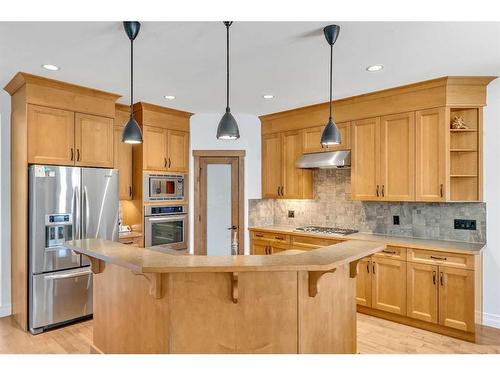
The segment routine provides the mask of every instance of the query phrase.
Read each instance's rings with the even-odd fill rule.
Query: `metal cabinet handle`
[[[379,197],[379,185],[376,185],[376,196]]]
[[[168,158],[164,157],[164,167],[167,168],[167,159]]]
[[[74,150],[75,149],[71,148],[71,156],[70,160],[73,161],[74,159]]]
[[[171,160],[169,156],[168,161],[168,168],[172,167],[171,166]]]
[[[278,185],[277,190],[277,195],[280,196],[280,188]]]
[[[443,286],[444,286],[444,277],[443,272],[440,272],[440,285]]]
[[[261,234],[255,234],[255,237],[263,237],[263,235]]]
[[[446,261],[447,259],[446,257],[442,257],[432,256],[431,254],[430,258],[436,260]]]
[[[80,151],[81,150],[77,149],[77,161],[80,161],[81,157],[80,159]]]
[[[396,251],[384,250],[382,250],[382,252],[388,254],[392,254],[392,255],[396,254]]]
[[[126,242],[120,242],[123,244],[129,245],[135,243],[133,241],[130,241]]]
[[[284,186],[281,186],[281,196],[284,196]]]
[[[385,197],[385,191],[384,193],[385,187],[385,185],[382,185],[382,192],[381,190],[382,197]]]
[[[269,245],[269,255],[272,255],[273,253],[273,249],[272,245]]]
[[[372,265],[372,272],[375,276],[375,262],[373,262]]]
[[[433,281],[433,284],[436,285],[436,271],[433,271],[432,277]]]
[[[442,199],[443,196],[443,184],[440,184],[440,195]]]
[[[368,273],[370,273],[370,268],[369,265],[370,267],[369,263],[369,261],[366,266],[367,272]]]
[[[275,239],[278,240],[284,240],[284,238],[283,237],[279,237],[275,236]]]
[[[132,197],[132,186],[129,186],[129,197]]]

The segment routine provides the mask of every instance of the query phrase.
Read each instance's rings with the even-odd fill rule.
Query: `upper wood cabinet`
[[[143,161],[145,170],[151,170],[166,171],[168,166],[167,157],[167,129],[149,126],[143,126]]]
[[[121,140],[122,126],[114,126],[114,168],[118,170],[119,178],[119,199],[124,200],[128,200],[132,199],[132,144],[123,143]]]
[[[307,128],[303,130],[303,153],[308,153],[325,152],[341,150],[351,150],[351,133],[350,122],[346,122],[342,123],[338,123],[337,126],[339,130],[341,137],[341,144],[327,147],[323,147],[321,144],[321,136],[325,126],[319,126],[311,128]]]
[[[447,136],[447,130],[449,127],[449,116],[444,108],[433,109],[416,112],[416,173],[415,177],[416,181],[416,201],[436,202],[445,201],[447,196],[446,181],[446,173],[448,164],[446,150],[449,150],[449,140]]]
[[[35,164],[74,165],[76,152],[74,144],[75,138],[75,128],[74,123],[75,119],[74,112],[50,108],[34,105],[28,105],[28,132],[27,136],[28,140],[28,162]]]
[[[281,198],[288,199],[312,198],[312,171],[298,168],[295,165],[298,158],[302,155],[303,141],[303,133],[300,131],[289,131],[291,132],[275,133],[262,136],[262,194],[264,198]]]
[[[380,182],[380,117],[363,120],[354,121],[352,125],[353,145],[352,157],[351,161],[352,169],[351,175],[352,181],[352,198],[355,200],[377,200],[381,199]]]
[[[168,163],[167,170],[174,172],[188,172],[189,154],[189,134],[188,132],[173,130],[168,130],[167,137],[167,159]]]
[[[90,166],[108,168],[113,168],[113,155],[114,145],[113,138],[114,134],[113,123],[113,119],[92,115],[75,113],[75,137],[76,159],[75,165],[82,166]]]

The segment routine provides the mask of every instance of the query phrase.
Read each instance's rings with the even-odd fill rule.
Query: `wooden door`
[[[144,126],[143,129],[143,167],[145,170],[160,171],[166,171],[168,166],[167,153],[167,130],[163,128],[158,127]]]
[[[445,326],[465,331],[471,332],[475,331],[474,316],[474,271],[442,266],[441,266],[439,268],[439,324]]]
[[[119,199],[124,200],[132,200],[132,145],[121,141],[122,126],[114,126],[114,168],[118,170],[119,178]]]
[[[302,156],[302,135],[300,131],[290,131],[284,133],[282,137],[282,185],[281,198],[301,198],[303,189],[303,173],[309,172],[298,168],[295,166],[296,160]]]
[[[352,122],[352,132],[353,136],[352,165],[352,200],[380,200],[381,196],[379,180],[380,156],[380,117]]]
[[[282,185],[282,170],[283,166],[282,161],[282,150],[281,133],[262,135],[262,194],[263,198],[277,198],[281,192],[280,190]]]
[[[268,252],[269,242],[264,240],[259,240],[253,239],[251,245],[251,254],[254,255],[267,255]]]
[[[381,258],[372,258],[372,308],[387,311],[395,314],[406,315],[406,262],[398,260]]]
[[[167,156],[168,165],[167,167],[168,171],[188,173],[189,157],[189,134],[188,132],[173,130],[168,130],[167,137],[167,150],[168,158]]]
[[[303,153],[309,153],[324,152],[340,150],[347,150],[351,149],[351,133],[350,122],[345,122],[343,123],[338,123],[337,126],[340,132],[341,138],[341,142],[339,145],[335,145],[327,147],[323,147],[321,144],[321,136],[323,131],[325,127],[324,125],[305,129],[303,131]]]
[[[360,305],[370,307],[372,306],[372,285],[371,266],[371,262],[370,257],[359,260],[358,266],[358,274],[356,278],[356,286],[357,290],[356,299],[357,304]]]
[[[113,119],[104,117],[85,114],[75,113],[75,129],[76,165],[83,166],[100,167],[113,168],[113,155],[114,145],[113,138],[114,134],[113,123]]]
[[[433,265],[408,262],[407,265],[407,316],[412,318],[438,324],[438,267]]]
[[[381,117],[380,156],[380,174],[381,192],[382,200],[389,201],[411,201],[415,200],[415,137],[414,112],[411,112],[388,116]]]
[[[417,111],[415,116],[416,138],[416,163],[415,167],[416,175],[416,200],[432,202],[445,201],[447,196],[446,181],[446,172],[449,158],[446,152],[448,148],[449,140],[447,134],[448,122],[445,107],[421,111]]]
[[[28,105],[28,162],[35,164],[74,165],[75,161],[74,134],[74,112],[73,112],[33,105]]]

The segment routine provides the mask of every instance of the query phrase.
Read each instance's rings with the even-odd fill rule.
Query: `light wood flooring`
[[[422,354],[483,353],[500,353],[500,330],[485,327],[478,333],[478,344],[471,343],[373,317],[358,313],[358,352],[364,354],[394,354],[401,353],[405,354],[418,353]],[[10,317],[0,318],[0,353],[57,353],[88,354],[92,336],[92,321],[86,321],[50,331],[35,336],[21,331],[15,324]]]

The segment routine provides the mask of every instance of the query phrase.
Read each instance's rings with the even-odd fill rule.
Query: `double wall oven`
[[[145,247],[152,247],[159,251],[166,250],[187,250],[187,230],[188,222],[187,205],[156,206],[145,206]]]

